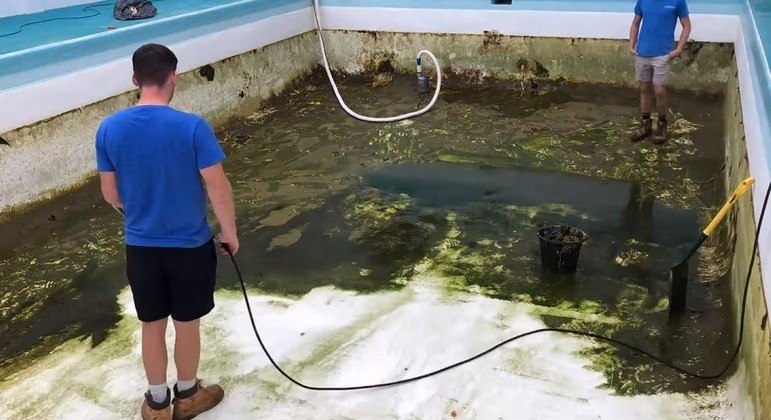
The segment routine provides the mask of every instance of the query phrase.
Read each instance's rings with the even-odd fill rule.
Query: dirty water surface
[[[433,111],[413,120],[374,125],[349,118],[337,105],[324,79],[317,73],[251,115],[218,128],[237,202],[242,247],[238,257],[266,340],[289,371],[318,384],[337,385],[396,379],[434,369],[476,353],[512,335],[543,326],[579,329],[623,340],[695,370],[713,371],[723,363],[732,346],[727,275],[731,245],[724,234],[705,247],[692,272],[688,311],[681,319],[668,317],[669,269],[718,206],[722,191],[721,99],[673,93],[672,139],[664,147],[626,141],[636,118],[636,92],[608,87],[564,84],[535,87],[505,82],[475,85],[449,81]],[[130,371],[130,382],[139,396],[143,388],[136,321],[125,280],[120,216],[101,202],[94,182],[0,224],[0,393],[0,402],[28,415],[65,410],[91,418],[121,418],[134,412],[136,399],[99,388],[115,369]],[[383,418],[446,417],[452,412],[480,418],[499,417],[511,408],[485,392],[488,381],[509,392],[531,393],[533,415],[572,411],[580,418],[634,414],[635,418],[684,418],[721,415],[727,410],[726,383],[692,380],[630,351],[580,338],[551,334],[514,343],[470,367],[411,388],[386,390],[369,397],[360,393],[338,404],[293,388],[273,372],[252,337],[231,266],[221,259],[216,309],[204,331],[205,349],[201,368],[234,392],[220,416],[310,416],[321,411],[359,419],[381,409]],[[411,111],[418,101],[413,78],[398,76],[385,87],[371,87],[372,76],[341,78],[340,88],[349,105],[362,114],[384,116]],[[537,229],[552,224],[575,226],[588,234],[576,274],[547,274],[540,265]],[[23,378],[69,389],[54,406],[39,405],[41,396],[27,396],[17,383]],[[95,368],[78,370],[84,362]]]

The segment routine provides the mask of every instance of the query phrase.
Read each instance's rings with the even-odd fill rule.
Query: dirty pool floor
[[[730,265],[730,242],[720,234],[695,259],[687,314],[678,320],[668,319],[668,270],[719,204],[722,191],[721,98],[673,94],[672,140],[663,147],[625,141],[636,116],[636,92],[606,87],[563,84],[524,89],[521,83],[464,84],[451,79],[432,112],[413,120],[376,126],[351,119],[337,105],[324,79],[316,73],[247,118],[219,128],[237,201],[242,248],[238,256],[265,342],[285,369],[307,384],[335,386],[379,382],[420,374],[473,355],[510,336],[545,326],[581,329],[628,341],[698,370],[720,367],[732,345],[726,272]],[[738,381],[706,382],[689,379],[635,354],[576,337],[546,334],[515,342],[470,365],[418,383],[397,388],[342,394],[321,394],[295,388],[272,370],[252,335],[232,268],[221,259],[216,308],[204,323],[202,378],[221,382],[229,395],[221,407],[200,418],[561,418],[724,418],[737,410]],[[0,402],[3,418],[127,418],[135,415],[145,385],[141,367],[138,327],[125,279],[119,215],[100,202],[95,182],[0,224]],[[374,88],[362,77],[342,79],[339,87],[351,107],[364,114],[385,116],[410,111],[418,101],[412,77],[397,77],[391,86]],[[536,231],[541,224],[574,224],[589,234],[576,275],[552,276],[541,269]]]

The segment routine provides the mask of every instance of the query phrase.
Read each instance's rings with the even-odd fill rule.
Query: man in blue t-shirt
[[[142,418],[160,420],[192,417],[216,406],[224,398],[224,390],[218,385],[202,386],[197,376],[200,353],[200,318],[212,311],[217,259],[215,247],[207,218],[207,193],[221,228],[218,240],[232,252],[237,252],[239,246],[231,187],[222,165],[225,155],[207,121],[198,116],[182,112],[169,107],[175,90],[177,59],[173,52],[163,45],[149,44],[139,48],[133,55],[134,84],[140,88],[140,98],[137,105],[107,117],[98,129],[95,147],[102,192],[106,201],[123,211],[126,243],[127,275],[138,317],[142,323],[142,355],[149,386],[141,407]],[[167,385],[166,327],[169,315],[173,319],[176,335],[174,357],[177,373],[172,414],[171,393]]]
[[[660,145],[667,141],[667,123],[668,103],[666,87],[670,70],[670,62],[681,55],[690,34],[691,26],[686,0],[637,0],[634,17],[630,30],[629,52],[635,57],[637,79],[641,88],[641,105],[642,121],[639,129],[630,139],[636,143],[652,135],[651,103],[655,93],[658,116],[658,123],[654,143]],[[674,41],[675,27],[679,18],[683,29],[676,47]]]

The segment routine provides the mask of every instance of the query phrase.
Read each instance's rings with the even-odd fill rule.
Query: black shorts
[[[175,320],[184,322],[196,320],[209,313],[214,307],[213,295],[215,284],[217,259],[214,242],[212,240],[197,248],[172,248],[162,247],[126,246],[127,274],[139,320],[146,322],[150,322],[166,318],[170,316]]]

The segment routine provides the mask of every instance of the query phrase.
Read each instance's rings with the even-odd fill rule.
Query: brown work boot
[[[149,391],[145,394],[145,398],[141,407],[141,415],[143,420],[172,420],[172,411],[170,401],[170,392],[167,390],[166,400],[160,404],[153,401],[151,393]]]
[[[642,120],[642,121],[638,129],[633,134],[629,139],[633,142],[638,142],[647,138],[652,135],[652,121],[649,117]]]
[[[668,138],[667,121],[659,119],[657,127],[657,131],[655,137],[654,135],[653,143],[657,145],[665,144]]]
[[[175,384],[174,389],[175,397],[173,403],[174,407],[173,414],[173,420],[188,420],[218,405],[224,397],[224,391],[221,386],[217,385],[203,386],[200,380],[197,380],[195,385],[191,389],[179,392]]]

